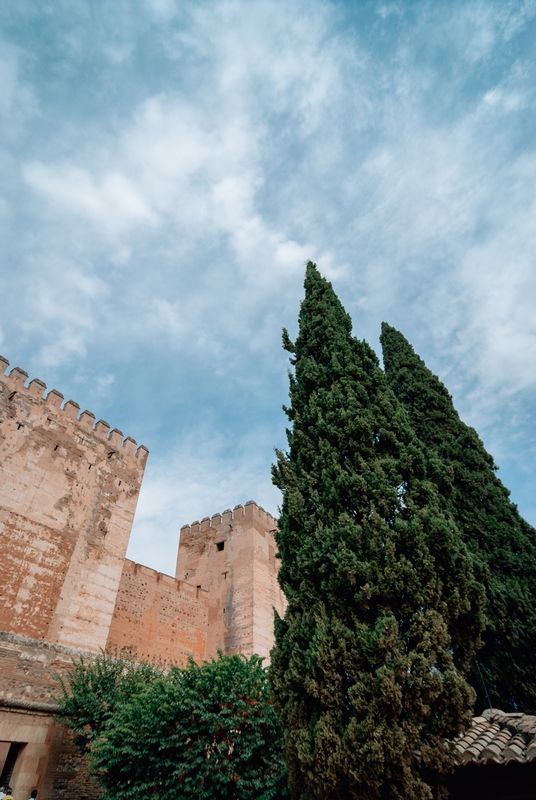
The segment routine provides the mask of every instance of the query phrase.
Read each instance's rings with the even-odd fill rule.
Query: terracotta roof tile
[[[456,740],[455,746],[461,764],[476,763],[474,764],[525,762],[536,759],[536,716],[519,713],[506,713],[496,709],[488,709],[480,716],[473,718],[472,727]]]

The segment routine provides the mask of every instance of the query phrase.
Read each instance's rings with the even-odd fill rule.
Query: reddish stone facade
[[[107,647],[111,652],[125,650],[136,658],[159,663],[164,666],[185,666],[190,656],[199,662],[205,657],[208,617],[208,592],[189,583],[181,581],[126,559],[108,637]]]
[[[106,643],[148,451],[117,430],[108,430],[110,426],[85,410],[78,418],[79,406],[70,400],[61,409],[62,395],[53,390],[43,399],[45,384],[35,379],[25,388],[26,373],[16,368],[0,379],[0,533],[3,573],[0,588],[0,629],[64,645],[98,652]]]
[[[87,763],[76,752],[67,729],[53,719],[60,680],[77,656],[125,650],[136,658],[164,664],[184,666],[190,657],[199,662],[222,651],[268,656],[273,642],[273,608],[282,614],[286,603],[277,582],[276,548],[273,536],[275,520],[253,502],[182,528],[175,578],[124,559],[148,453],[147,449],[102,421],[95,423],[95,416],[53,390],[44,397],[45,385],[18,368],[4,375],[8,362],[0,356],[0,778],[9,779],[18,799],[37,788],[40,800],[67,798],[94,800],[100,793],[88,774]]]

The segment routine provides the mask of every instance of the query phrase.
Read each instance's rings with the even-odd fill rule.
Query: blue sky
[[[535,466],[536,444],[536,2],[527,2],[227,2],[143,0],[7,0],[0,6],[0,354],[151,449],[129,553],[134,560],[173,573],[179,526],[253,498],[274,514],[280,500],[268,474],[275,446],[284,446],[287,356],[280,347],[281,327],[295,333],[306,258],[314,259],[333,285],[354,320],[354,332],[377,349],[382,319],[401,329],[448,387],[464,420],[475,426],[500,467],[500,475],[526,518],[536,525]]]

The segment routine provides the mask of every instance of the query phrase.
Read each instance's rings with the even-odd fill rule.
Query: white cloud
[[[45,367],[57,367],[69,361],[74,357],[81,359],[87,355],[86,337],[79,332],[65,328],[57,336],[54,340],[42,346],[39,352],[39,362]]]
[[[34,162],[23,165],[23,176],[32,189],[48,198],[51,203],[59,206],[62,213],[71,213],[85,217],[108,233],[116,233],[136,223],[144,222],[154,224],[156,219],[145,200],[140,194],[132,181],[119,172],[111,171],[99,180],[86,169],[69,164],[50,165]]]
[[[97,394],[101,396],[109,396],[111,389],[115,382],[115,377],[112,373],[97,376],[96,380]]]
[[[18,134],[26,121],[37,113],[38,107],[33,90],[20,79],[20,62],[23,51],[4,39],[0,39],[0,117],[2,121],[4,136],[12,136]]]

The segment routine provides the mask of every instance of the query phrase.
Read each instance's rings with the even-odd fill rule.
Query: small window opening
[[[17,427],[17,430],[19,430],[24,427],[23,424],[24,423],[19,423]]]
[[[89,464],[88,469],[88,471],[90,471],[92,467],[92,464]]]
[[[57,451],[59,446],[57,443],[54,448],[54,451]]]
[[[217,550],[219,551],[223,551],[224,549],[225,542],[223,541],[216,543]]]

